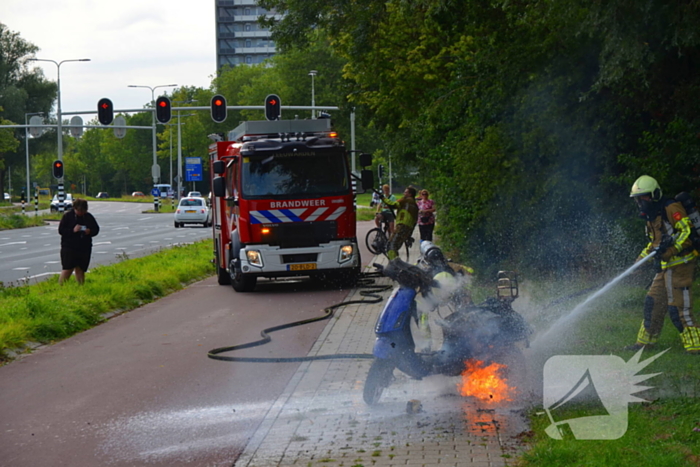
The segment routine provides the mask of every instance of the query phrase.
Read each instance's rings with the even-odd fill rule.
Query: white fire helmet
[[[448,301],[453,294],[459,290],[460,284],[457,278],[453,275],[447,272],[441,272],[437,274],[433,278],[440,286],[432,288],[432,293],[439,302],[443,303]]]

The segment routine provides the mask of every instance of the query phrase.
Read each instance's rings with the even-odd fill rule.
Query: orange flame
[[[501,376],[501,370],[507,368],[506,365],[495,363],[485,366],[484,362],[476,360],[469,360],[465,362],[465,369],[462,373],[461,384],[458,384],[458,388],[462,396],[472,396],[484,401],[492,402],[511,401],[515,388],[508,386],[506,378]]]

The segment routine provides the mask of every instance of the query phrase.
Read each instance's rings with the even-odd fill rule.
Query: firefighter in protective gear
[[[397,209],[394,232],[391,235],[388,242],[388,250],[387,255],[389,260],[395,259],[398,255],[398,250],[411,236],[417,222],[418,214],[418,209],[415,197],[417,192],[414,187],[409,186],[404,191],[404,196],[397,201],[392,201],[385,196],[382,196],[382,201],[387,205]]]
[[[691,353],[700,354],[700,329],[692,311],[692,298],[691,291],[697,254],[692,245],[692,225],[682,204],[674,199],[665,198],[659,185],[655,179],[644,174],[634,182],[630,195],[635,201],[639,209],[640,216],[646,220],[646,232],[650,242],[641,252],[638,260],[654,253],[660,267],[659,271],[655,276],[644,301],[644,318],[638,333],[636,343],[626,348],[632,350],[655,344],[662,329],[667,310],[673,324],[679,332],[684,349]]]

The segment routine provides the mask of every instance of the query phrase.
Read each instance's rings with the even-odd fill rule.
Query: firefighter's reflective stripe
[[[675,238],[675,246],[680,253],[684,249],[683,244],[689,239],[692,232],[693,227],[688,217],[682,217],[674,226],[675,230],[679,232],[678,238]]]
[[[271,210],[264,210],[250,211],[251,224],[280,223],[308,222],[320,220],[336,220],[348,209],[344,206],[332,210],[326,207],[318,208],[289,209]]]
[[[648,345],[656,343],[659,337],[657,336],[652,337],[647,331],[644,325],[644,321],[642,321],[638,334],[637,338],[637,342],[641,344]]]
[[[681,257],[673,257],[669,262],[662,261],[661,264],[662,269],[666,269],[680,264],[686,263],[690,261],[695,258],[695,254],[693,252]]]
[[[695,352],[700,352],[700,328],[694,327],[686,327],[681,334],[681,339],[684,347],[686,351]]]

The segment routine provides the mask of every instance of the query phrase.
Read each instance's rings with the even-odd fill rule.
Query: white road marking
[[[48,273],[43,273],[23,278],[17,279],[20,280],[29,281],[29,280],[40,277],[50,275],[55,275],[60,273],[58,272],[46,272]]]
[[[0,247],[4,246],[20,244],[25,244],[28,242],[24,241],[20,241],[22,242],[12,242],[4,244],[1,244]]]

